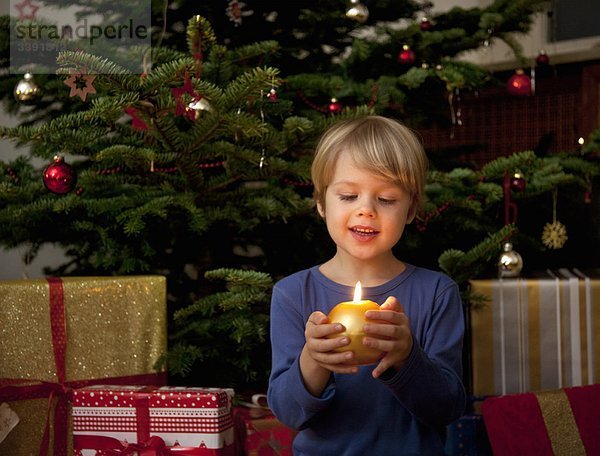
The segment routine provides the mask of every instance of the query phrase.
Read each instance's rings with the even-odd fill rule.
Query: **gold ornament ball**
[[[378,310],[381,308],[375,302],[368,300],[363,300],[356,302],[342,302],[338,304],[332,309],[328,315],[330,322],[339,322],[345,327],[345,331],[331,335],[330,338],[344,337],[345,336],[350,339],[350,344],[336,349],[337,352],[354,351],[354,358],[352,364],[356,364],[363,365],[376,363],[381,359],[383,352],[379,350],[365,346],[362,341],[365,335],[363,330],[364,324],[370,320],[365,317],[365,313],[369,310]]]
[[[523,261],[521,255],[513,249],[512,243],[506,242],[503,246],[503,251],[500,256],[498,264],[498,271],[500,277],[518,277],[523,267]]]
[[[367,21],[369,16],[369,10],[364,4],[357,0],[351,0],[348,8],[346,11],[346,17],[347,17],[360,23],[363,23]]]
[[[14,91],[14,95],[17,101],[24,103],[33,103],[38,100],[41,94],[41,90],[39,86],[35,82],[31,73],[26,73],[23,78],[19,81],[15,87]]]

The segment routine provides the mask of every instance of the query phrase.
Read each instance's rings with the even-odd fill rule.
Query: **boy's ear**
[[[406,224],[408,224],[412,223],[416,215],[417,211],[417,204],[413,202],[411,205],[411,206],[407,215],[407,219]]]
[[[316,204],[317,210],[320,216],[324,219],[325,217],[325,211],[323,207],[320,202],[317,201]]]

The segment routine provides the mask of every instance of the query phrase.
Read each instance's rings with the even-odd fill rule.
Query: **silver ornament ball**
[[[346,11],[346,17],[347,17],[360,23],[366,22],[369,16],[369,11],[367,7],[362,3],[358,0],[351,0],[348,8]]]
[[[14,89],[14,95],[17,101],[24,103],[32,103],[36,102],[39,98],[41,94],[41,90],[39,86],[35,82],[31,73],[26,73],[23,78],[17,84]]]
[[[195,118],[198,119],[202,114],[205,110],[207,112],[212,111],[213,108],[206,98],[203,97],[193,101],[188,105],[188,109],[195,110]]]
[[[513,245],[509,242],[505,242],[503,246],[503,251],[500,256],[498,263],[498,272],[500,277],[518,277],[523,267],[523,260],[520,254],[513,249]]]

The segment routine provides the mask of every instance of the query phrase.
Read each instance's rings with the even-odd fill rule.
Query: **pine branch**
[[[245,72],[228,84],[224,93],[227,102],[224,107],[225,109],[240,105],[243,101],[247,100],[251,97],[255,97],[263,100],[264,96],[273,85],[278,85],[276,78],[278,74],[277,70],[273,68],[255,68]],[[259,98],[262,94],[263,98]]]
[[[162,88],[171,86],[174,84],[180,84],[186,71],[193,67],[195,60],[188,56],[160,64],[153,68],[151,72],[146,75],[141,82],[140,90],[144,93],[151,94],[158,91]]]
[[[217,39],[211,24],[207,19],[199,15],[197,15],[189,19],[186,31],[186,37],[188,48],[188,53],[198,60],[199,60],[201,55],[207,53],[212,45],[216,43]]]
[[[514,172],[514,170],[521,169],[527,167],[537,159],[533,151],[524,151],[522,152],[516,153],[506,157],[500,157],[484,165],[481,170],[482,176],[488,180],[499,179],[503,177],[505,171]]]
[[[56,70],[57,74],[69,74],[73,70],[79,71],[84,67],[89,74],[100,74],[104,76],[99,80],[109,85],[112,90],[129,91],[135,90],[139,85],[139,78],[128,70],[106,59],[81,51],[64,51],[59,53],[57,60],[57,64],[61,66]]]
[[[502,246],[502,241],[511,237],[517,232],[516,227],[512,225],[506,225],[498,231],[490,235],[478,244],[473,247],[467,252],[455,249],[449,249],[442,253],[438,259],[438,264],[441,270],[453,278],[459,285],[463,286],[471,278],[476,277],[481,270],[482,266],[501,252]]]
[[[228,290],[233,292],[257,287],[265,290],[270,288],[273,284],[271,277],[266,273],[255,271],[250,271],[227,268],[221,268],[206,272],[205,277],[210,280],[224,280]]]

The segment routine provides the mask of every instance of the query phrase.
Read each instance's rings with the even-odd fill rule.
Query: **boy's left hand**
[[[386,353],[372,373],[373,377],[377,378],[390,367],[394,367],[397,371],[401,368],[412,351],[413,341],[408,319],[400,302],[394,297],[388,297],[384,303],[380,306],[380,310],[374,310],[366,312],[366,317],[372,320],[381,320],[383,323],[372,322],[366,323],[364,327],[364,331],[367,336],[363,338],[363,343],[367,346],[381,350]],[[370,335],[374,337],[367,337]]]

